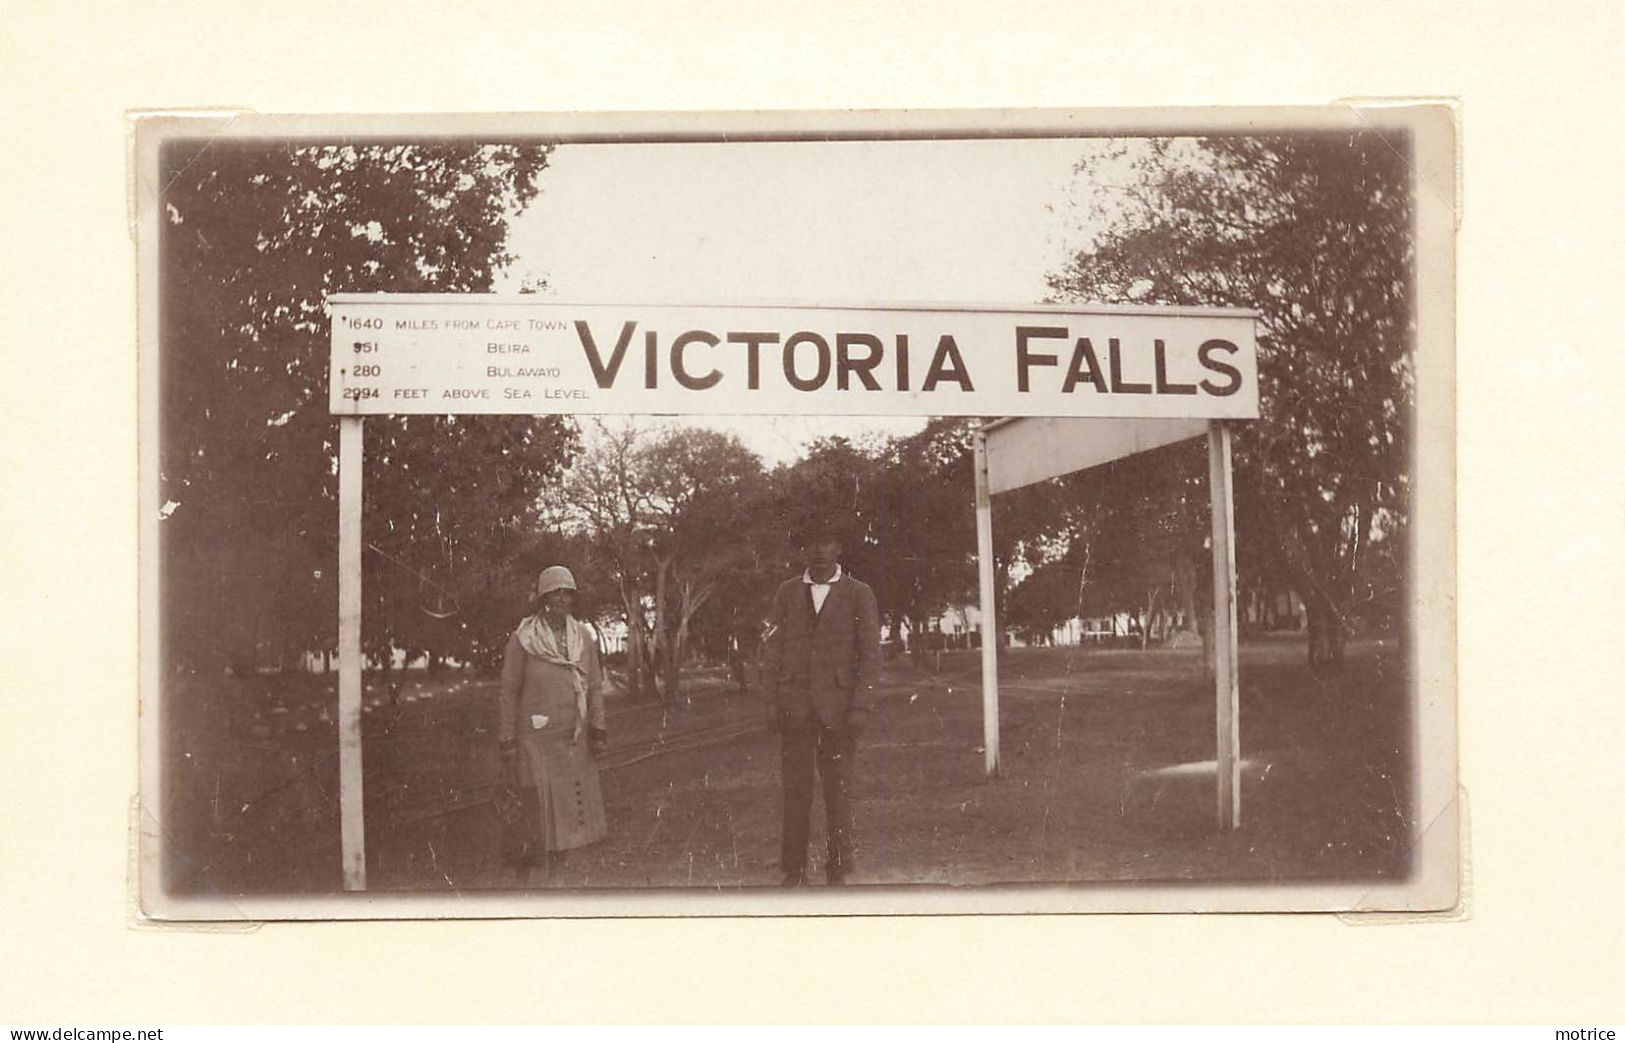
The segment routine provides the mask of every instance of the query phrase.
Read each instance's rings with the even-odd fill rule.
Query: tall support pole
[[[344,890],[358,891],[366,888],[362,775],[362,684],[361,621],[363,421],[358,415],[339,417],[339,699],[338,716],[341,841]]]
[[[1219,829],[1233,829],[1240,825],[1240,783],[1239,688],[1231,432],[1222,421],[1211,421],[1208,434],[1214,590],[1214,630],[1217,739],[1217,814]]]
[[[991,500],[986,433],[979,430],[974,436],[975,494],[978,557],[985,772],[990,777],[997,775],[999,764],[999,699],[997,674],[998,632],[995,616],[995,574],[993,553]]]

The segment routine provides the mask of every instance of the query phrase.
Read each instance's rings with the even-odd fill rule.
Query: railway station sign
[[[568,304],[529,296],[368,294],[331,297],[331,412],[344,416],[388,414],[670,414],[1125,417],[1247,419],[1259,415],[1254,312],[1215,308],[895,305],[880,307]]]

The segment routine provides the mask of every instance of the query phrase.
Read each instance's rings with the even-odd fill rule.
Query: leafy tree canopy
[[[1246,564],[1283,573],[1310,608],[1313,662],[1335,661],[1350,627],[1366,607],[1394,593],[1378,587],[1395,581],[1408,513],[1410,418],[1413,401],[1412,234],[1407,140],[1374,132],[1159,141],[1102,147],[1079,165],[1079,175],[1107,187],[1085,218],[1097,234],[1049,282],[1056,300],[1251,307],[1259,310],[1262,417],[1237,427],[1238,554]]]
[[[223,653],[239,664],[330,645],[335,588],[336,424],[327,411],[328,328],[324,300],[339,292],[469,292],[486,290],[506,257],[507,218],[532,200],[549,151],[543,146],[456,143],[396,144],[176,141],[164,154],[160,486],[171,507],[162,529],[167,650],[194,664]],[[507,583],[524,540],[537,487],[555,475],[574,447],[570,426],[556,418],[417,417],[367,420],[366,536],[367,643],[375,652],[391,646],[450,655],[477,654],[491,621],[483,616],[493,592]]]

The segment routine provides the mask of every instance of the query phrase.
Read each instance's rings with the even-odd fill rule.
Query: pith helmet
[[[577,585],[571,572],[567,567],[555,565],[544,569],[538,578],[537,591],[538,596],[543,596],[558,590],[577,591]]]

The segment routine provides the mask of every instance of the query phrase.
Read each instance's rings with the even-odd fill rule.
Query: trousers
[[[826,820],[827,872],[832,877],[844,877],[853,864],[851,793],[855,747],[854,739],[848,730],[831,728],[814,717],[800,721],[785,720],[781,728],[781,774],[783,797],[781,868],[787,874],[804,875],[809,843],[815,772],[822,780]]]

